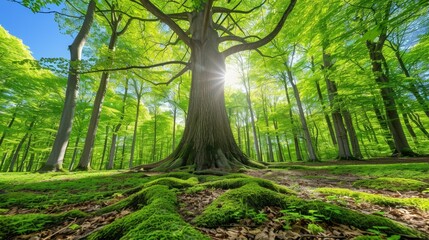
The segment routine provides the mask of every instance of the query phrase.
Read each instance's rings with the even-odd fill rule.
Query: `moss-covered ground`
[[[115,171],[64,173],[5,173],[0,176],[0,239],[59,239],[66,238],[99,239],[284,239],[308,238],[377,239],[427,239],[429,235],[428,220],[429,204],[426,191],[429,178],[429,163],[376,164],[314,166],[306,165],[275,165],[276,169],[256,170],[222,176],[194,174],[186,172],[159,173]]]

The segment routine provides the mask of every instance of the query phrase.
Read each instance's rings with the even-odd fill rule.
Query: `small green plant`
[[[303,221],[312,223],[317,226],[315,222],[325,221],[330,219],[330,217],[319,213],[317,210],[308,210],[308,214],[304,214],[298,211],[295,206],[289,206],[288,208],[280,211],[283,215],[282,217],[278,218],[278,220],[283,220],[284,222],[284,226],[283,226],[285,230],[289,230],[291,228],[291,224],[302,220]]]
[[[325,231],[322,227],[318,225],[313,223],[309,223],[307,227],[308,231],[312,234],[317,235]]]
[[[81,228],[81,226],[75,223],[73,223],[73,224],[69,226],[69,229],[73,230],[77,230]]]
[[[251,210],[247,212],[247,217],[248,217],[254,222],[257,224],[261,224],[267,221],[268,220],[267,215],[262,210],[258,212],[254,211],[256,210],[251,209]]]

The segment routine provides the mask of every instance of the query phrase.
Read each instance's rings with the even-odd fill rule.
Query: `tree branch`
[[[78,73],[82,74],[95,73],[104,72],[119,71],[123,71],[133,69],[147,69],[164,66],[167,65],[186,65],[186,67],[188,67],[188,63],[183,61],[169,61],[167,62],[159,63],[151,65],[143,66],[129,66],[116,68],[104,69],[97,69],[86,71],[82,71]]]
[[[179,37],[184,43],[190,47],[191,47],[191,40],[188,36],[177,24],[177,23],[172,20],[172,18],[165,14],[148,0],[140,0],[141,3],[143,7],[144,7],[161,21],[168,25]]]
[[[230,9],[222,7],[213,7],[212,11],[214,12],[212,13],[226,13],[230,14],[231,13],[244,14],[248,14],[263,6],[265,4],[266,0],[264,0],[260,5],[256,6],[255,7],[251,9],[246,11],[242,10],[238,10]]]
[[[183,75],[186,72],[190,69],[189,66],[186,66],[179,72],[175,75],[169,80],[166,82],[154,82],[145,78],[139,74],[135,72],[133,72],[136,76],[156,86],[159,85],[167,85],[174,81],[176,79]]]
[[[285,11],[284,12],[280,20],[276,26],[273,30],[273,31],[263,38],[262,39],[255,42],[247,43],[245,43],[233,46],[223,52],[224,57],[228,57],[228,56],[241,51],[256,49],[260,47],[265,45],[275,38],[282,28],[287,18],[291,12],[295,5],[297,0],[291,0],[289,5]]]
[[[205,39],[206,37],[208,27],[210,20],[210,15],[211,15],[210,11],[213,5],[213,0],[208,0],[205,6],[203,21],[203,30],[202,39]]]

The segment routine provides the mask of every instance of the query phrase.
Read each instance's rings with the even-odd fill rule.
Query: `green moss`
[[[194,175],[190,173],[186,172],[172,172],[164,174],[163,174],[158,177],[170,177],[177,178],[185,180],[190,178],[193,177],[194,177]]]
[[[373,189],[381,190],[400,191],[422,191],[428,187],[429,187],[429,184],[418,180],[403,178],[398,178],[383,177],[375,179],[367,179],[359,180],[353,183],[353,187],[363,187]]]
[[[176,194],[166,186],[159,185],[155,185],[144,189],[134,196],[133,201],[137,201],[140,209],[135,212],[115,221],[89,236],[88,239],[205,239],[203,235],[181,219],[176,210],[177,202]],[[171,236],[177,236],[173,238]]]
[[[257,182],[251,182],[239,188],[229,190],[219,197],[208,206],[201,215],[197,216],[194,220],[194,223],[199,226],[211,227],[215,227],[237,221],[245,216],[247,211],[251,209],[258,210],[265,206],[281,206],[283,203],[284,195],[262,187]]]
[[[208,182],[202,184],[200,185],[208,188],[212,188],[231,189],[238,188],[250,183],[255,183],[262,187],[278,192],[288,194],[296,194],[295,192],[284,186],[276,184],[271,181],[263,179],[251,177],[241,177],[236,178],[228,178],[220,180]]]
[[[202,214],[194,219],[194,223],[198,226],[210,227],[212,228],[231,223],[236,221],[246,216],[247,211],[255,211],[265,206],[278,206],[287,209],[293,209],[303,215],[310,216],[316,212],[319,216],[323,216],[323,220],[353,226],[364,230],[372,228],[374,226],[383,226],[382,231],[388,234],[403,234],[415,236],[421,236],[422,234],[393,221],[383,217],[372,215],[368,215],[360,213],[331,204],[325,203],[321,201],[306,201],[295,196],[278,193],[260,186],[257,182],[253,182],[236,189],[229,190],[219,197],[208,206]]]
[[[50,225],[56,224],[64,221],[67,219],[80,218],[88,216],[88,215],[78,210],[73,210],[68,212],[60,214],[25,214],[5,216],[0,217],[0,239],[6,239],[11,238],[14,236],[31,233],[34,232],[39,231]]]
[[[287,205],[293,207],[302,214],[307,215],[311,214],[311,212],[317,211],[318,215],[325,216],[326,221],[334,222],[355,227],[364,230],[370,229],[376,226],[383,226],[379,231],[388,234],[401,234],[413,236],[424,237],[423,233],[416,231],[389,219],[381,216],[363,214],[358,212],[320,201],[305,201],[294,196],[290,196],[285,199]]]
[[[365,161],[362,161],[362,164],[352,165],[337,165],[321,166],[299,165],[281,164],[277,163],[276,165],[270,166],[270,168],[277,168],[294,170],[317,171],[328,171],[332,174],[349,174],[368,177],[395,177],[399,176],[410,179],[423,180],[429,180],[429,164],[425,163],[418,163],[412,162],[408,163],[388,164],[365,164]]]
[[[193,186],[197,184],[198,184],[198,180],[196,177],[192,177],[186,180],[181,179],[173,177],[162,177],[164,178],[159,178],[144,184],[144,187],[147,187],[155,185],[165,185],[170,187],[171,188],[184,188]]]
[[[320,188],[316,190],[321,193],[352,197],[369,202],[380,205],[393,206],[401,205],[402,206],[410,206],[418,208],[425,211],[429,210],[429,199],[417,198],[396,198],[375,194],[366,193],[339,188]]]

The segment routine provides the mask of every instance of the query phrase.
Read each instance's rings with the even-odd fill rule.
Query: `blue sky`
[[[16,3],[11,2],[8,0],[0,0],[0,24],[11,34],[21,39],[25,45],[29,46],[30,50],[35,58],[38,59],[42,57],[60,57],[69,58],[68,46],[72,43],[73,39],[71,36],[61,34],[57,24],[54,20],[54,14],[35,14],[30,10]]]

